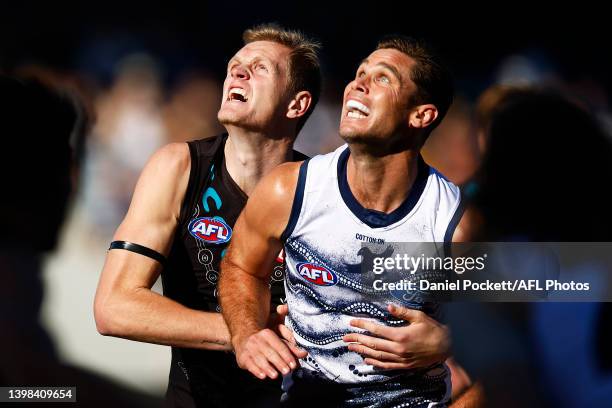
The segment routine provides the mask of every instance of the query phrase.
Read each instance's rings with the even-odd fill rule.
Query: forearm
[[[230,262],[226,258],[222,266],[221,278],[219,284],[219,297],[223,315],[229,329],[232,340],[245,338],[265,328],[269,317],[270,292],[267,280],[249,274]]]
[[[206,312],[188,308],[147,288],[136,288],[115,291],[104,299],[96,299],[96,323],[101,334],[139,341],[178,347],[218,350],[231,350],[231,343],[228,329],[220,313]]]

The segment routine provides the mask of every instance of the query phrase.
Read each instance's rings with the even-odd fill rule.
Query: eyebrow
[[[391,65],[384,62],[380,62],[375,65],[380,65],[392,72],[397,78],[401,83],[402,81],[402,77],[400,73],[397,69],[397,68]],[[369,63],[369,60],[366,58],[361,61],[360,66]]]
[[[269,58],[262,56],[257,56],[255,57],[249,61],[248,61],[244,63],[252,64],[260,62],[264,62],[271,66],[276,70],[278,70],[277,64],[273,63]],[[239,57],[234,56],[228,61],[227,65],[229,66],[234,62],[240,63],[242,62]]]
[[[255,63],[264,62],[268,64],[273,66],[275,65],[269,58],[261,56],[257,56],[251,60],[251,63]]]

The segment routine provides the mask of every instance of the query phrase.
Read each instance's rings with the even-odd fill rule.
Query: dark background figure
[[[510,241],[573,242],[609,241],[612,220],[606,189],[612,176],[612,147],[609,138],[590,112],[574,101],[556,91],[517,87],[496,90],[495,103],[486,109],[487,114],[479,120],[485,135],[487,150],[476,180],[471,210],[480,221],[480,230],[475,233],[478,240],[506,242]],[[486,303],[448,304],[446,309],[453,331],[457,358],[484,386],[488,405],[497,407],[536,406],[574,407],[591,406],[607,406],[612,395],[609,343],[603,344],[609,338],[610,312],[609,303]]]
[[[0,325],[3,333],[0,337],[0,382],[3,386],[48,386],[77,387],[77,405],[86,407],[131,406],[153,407],[162,405],[159,400],[133,392],[100,376],[64,363],[60,358],[48,333],[40,323],[41,304],[45,295],[41,273],[43,256],[56,248],[59,233],[67,212],[77,176],[84,133],[87,127],[85,113],[78,100],[68,93],[63,94],[37,81],[0,76],[0,127],[3,138],[2,156],[0,160],[0,184],[2,188],[2,199],[0,203],[0,274],[2,281],[0,288]]]

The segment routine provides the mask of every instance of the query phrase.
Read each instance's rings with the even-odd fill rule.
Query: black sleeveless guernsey
[[[178,225],[167,264],[162,273],[164,295],[190,308],[219,313],[216,286],[219,277],[220,263],[230,241],[233,227],[247,200],[247,196],[231,178],[226,168],[223,153],[227,134],[215,137],[188,142],[191,159],[191,170]],[[168,407],[273,407],[279,404],[281,393],[281,381],[262,381],[238,367],[233,353],[173,347],[168,389],[166,397]],[[284,262],[279,256],[271,274],[271,310],[284,301]],[[298,161],[308,159],[303,154],[293,151],[293,160]]]

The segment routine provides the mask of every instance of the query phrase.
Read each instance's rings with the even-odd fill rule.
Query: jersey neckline
[[[347,174],[347,164],[350,154],[350,150],[348,147],[340,153],[337,164],[337,173],[338,185],[341,197],[348,208],[360,221],[372,228],[382,228],[387,227],[399,221],[410,213],[418,202],[426,186],[430,169],[419,154],[417,175],[408,195],[399,207],[388,214],[380,211],[366,208],[360,204],[353,194],[348,183]]]

